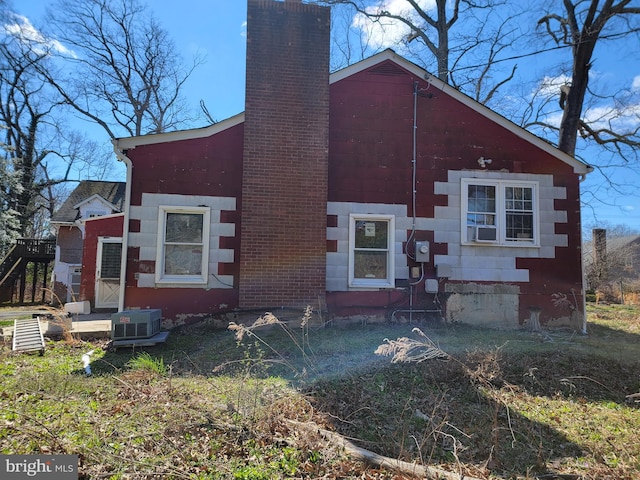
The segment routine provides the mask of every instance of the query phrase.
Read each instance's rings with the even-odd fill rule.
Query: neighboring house
[[[442,309],[447,320],[514,328],[526,321],[534,310],[542,323],[564,318],[584,329],[584,294],[581,263],[580,182],[591,168],[510,122],[389,50],[329,75],[329,9],[296,1],[248,0],[246,97],[245,112],[205,128],[114,140],[116,155],[127,165],[127,193],[122,234],[97,219],[84,243],[104,237],[123,237],[119,309],[161,308],[166,324],[177,324],[241,309],[259,310],[310,305],[332,320],[356,316],[389,316],[395,311]],[[95,273],[84,267],[82,285],[96,285]]]
[[[636,288],[640,285],[640,235],[631,235],[620,237],[608,237],[605,229],[593,229],[593,241],[584,244],[584,265],[587,289],[604,293],[611,290],[619,290],[620,282]]]
[[[85,243],[85,233],[87,222],[100,217],[115,215],[121,215],[125,196],[125,182],[86,181],[80,182],[60,208],[52,215],[50,223],[56,234],[56,251],[53,278],[54,303],[63,303],[79,300],[81,295],[81,273],[83,269],[83,250]],[[121,226],[119,232],[120,238],[122,231]],[[89,250],[93,243],[89,243]],[[117,303],[110,307],[117,307]],[[118,259],[121,257],[118,251]]]
[[[607,239],[607,258],[612,257],[609,274],[612,280],[621,280],[636,281],[640,280],[640,235],[632,235],[628,236]]]

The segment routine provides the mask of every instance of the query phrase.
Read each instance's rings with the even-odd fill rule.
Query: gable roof
[[[607,249],[613,251],[619,249],[630,247],[636,244],[640,243],[640,235],[628,235],[630,236],[607,238],[607,244],[606,242]]]
[[[498,124],[517,136],[572,167],[576,174],[584,175],[594,170],[591,166],[561,151],[551,144],[514,123],[434,76],[419,66],[411,62],[389,48],[379,53],[330,74],[329,83],[332,84],[368,69],[387,62],[393,63],[419,78],[425,80],[431,85],[490,120]],[[159,134],[113,139],[114,147],[121,151],[133,148],[139,145],[147,145],[189,139],[203,138],[236,125],[244,121],[244,112],[226,120],[207,127]]]
[[[122,211],[125,195],[125,182],[114,182],[85,180],[80,182],[58,210],[51,217],[51,223],[66,224],[72,223],[79,219],[80,215],[79,207],[91,199],[98,198],[106,204],[118,211]]]
[[[371,68],[384,62],[393,62],[417,77],[425,80],[433,87],[438,89],[459,102],[533,145],[569,165],[574,169],[574,173],[584,175],[594,170],[591,166],[561,151],[551,144],[514,123],[434,76],[422,68],[399,55],[390,48],[380,53],[349,66],[332,74],[332,82],[341,80],[361,71]]]
[[[88,204],[96,200],[97,200],[111,210],[116,212],[120,212],[121,208],[112,204],[112,203],[96,193],[83,200],[73,207],[75,209],[80,209],[83,205]]]
[[[629,251],[633,249],[640,249],[640,235],[628,235],[630,236],[616,237],[606,237],[606,254],[614,254],[620,252]],[[593,261],[594,253],[594,244],[593,240],[583,243],[583,256],[585,263],[589,264]]]

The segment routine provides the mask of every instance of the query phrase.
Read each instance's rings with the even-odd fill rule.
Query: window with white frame
[[[193,283],[198,284],[207,283],[208,267],[210,209],[206,207],[187,207],[159,206],[158,237],[156,264],[156,283]]]
[[[463,243],[470,243],[504,245],[538,245],[539,240],[538,227],[537,182],[498,180],[462,179],[462,225]]]
[[[395,287],[394,262],[394,217],[389,215],[350,214],[349,241],[349,285],[355,287],[390,288]]]

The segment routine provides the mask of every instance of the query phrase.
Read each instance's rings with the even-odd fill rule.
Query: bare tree
[[[569,83],[561,89],[560,104],[563,114],[559,129],[558,149],[575,156],[578,135],[590,139],[603,146],[613,146],[620,154],[624,155],[624,147],[640,147],[640,140],[638,123],[628,131],[618,131],[612,125],[615,118],[625,113],[618,107],[614,108],[603,118],[588,123],[582,116],[589,89],[589,73],[594,60],[593,55],[598,43],[610,39],[620,40],[630,35],[636,35],[640,29],[636,15],[640,13],[640,7],[631,6],[633,0],[562,0],[563,12],[548,11],[538,22],[538,26],[544,26],[555,43],[570,46],[572,55],[572,70]],[[554,2],[549,4],[556,8],[560,2]]]
[[[184,83],[201,60],[197,56],[189,67],[184,67],[167,32],[159,25],[143,5],[134,0],[59,0],[54,9],[50,9],[47,23],[49,27],[48,37],[64,45],[68,51],[58,55],[65,60],[58,71],[45,70],[43,73],[67,103],[84,116],[102,127],[111,138],[124,135],[138,136],[142,134],[163,132],[175,129],[189,117],[180,94]]]
[[[331,20],[331,41],[332,39],[331,71],[335,71],[365,58],[370,42],[367,34],[361,30],[354,27],[353,20],[353,12],[347,8],[333,8]]]
[[[416,0],[406,0],[406,5],[382,0],[372,2],[361,0],[317,0],[321,3],[336,6],[348,6],[356,12],[356,18],[367,19],[371,27],[377,25],[382,29],[390,29],[402,32],[403,37],[396,40],[410,55],[430,71],[430,64],[434,63],[438,78],[464,91],[480,102],[485,103],[491,100],[499,88],[514,78],[516,67],[514,62],[508,70],[495,73],[496,60],[505,49],[511,48],[517,32],[511,25],[516,14],[508,2],[500,0],[435,0],[431,2]],[[360,22],[362,28],[367,27]]]
[[[71,165],[67,165],[67,170],[58,178],[52,179],[47,171],[46,158],[53,152],[38,149],[40,135],[47,122],[52,121],[52,112],[61,104],[51,100],[47,95],[46,83],[37,75],[36,66],[46,61],[46,53],[32,48],[19,31],[5,36],[0,44],[0,123],[4,126],[5,168],[8,176],[14,178],[7,189],[6,207],[16,212],[19,226],[18,231],[19,236],[32,236],[36,234],[33,221],[39,209],[45,208],[50,211],[53,207],[42,194],[54,185],[66,181]]]
[[[19,211],[15,210],[12,200],[12,195],[20,191],[21,187],[18,176],[14,171],[8,155],[0,155],[0,259],[4,257],[13,243],[20,235]],[[6,146],[2,145],[4,151]]]
[[[10,230],[15,233],[7,236],[7,243],[17,236],[30,237],[40,237],[48,235],[48,220],[60,203],[64,184],[69,181],[88,177],[101,178],[104,174],[98,169],[104,165],[105,157],[100,155],[100,148],[94,143],[87,141],[85,136],[69,128],[63,118],[69,108],[39,73],[49,68],[52,46],[43,41],[26,18],[3,10],[2,15],[3,30],[0,39],[0,115],[2,155],[2,168],[0,174],[0,187],[3,191],[0,206],[4,213],[13,212],[11,216],[3,215],[5,234]]]
[[[60,0],[48,19],[49,32],[38,31],[26,18],[8,12],[0,0],[3,30],[0,40],[0,123],[3,127],[3,160],[0,173],[3,242],[7,243],[16,236],[40,236],[48,234],[48,219],[58,205],[66,182],[83,178],[102,178],[106,171],[107,157],[96,143],[66,126],[62,116],[71,108],[102,127],[110,137],[160,132],[174,128],[186,118],[180,96],[180,89],[199,60],[188,69],[184,69],[167,34],[136,0],[83,0],[79,2]]]

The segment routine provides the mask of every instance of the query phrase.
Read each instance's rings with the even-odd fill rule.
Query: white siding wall
[[[349,214],[356,214],[395,215],[395,238],[394,244],[395,266],[395,279],[405,279],[409,278],[407,259],[403,251],[402,245],[407,239],[407,232],[411,229],[412,219],[407,217],[407,207],[403,205],[394,205],[347,202],[328,202],[327,211],[328,215],[336,215],[338,219],[337,227],[327,227],[327,239],[337,241],[337,252],[327,252],[327,291],[345,291],[358,289],[348,287],[349,241]],[[365,287],[360,290],[370,290]]]
[[[448,244],[448,255],[435,255],[434,264],[449,264],[452,268],[451,280],[466,281],[529,282],[529,270],[516,268],[516,258],[555,258],[555,248],[567,246],[568,240],[566,235],[555,233],[555,223],[563,223],[567,221],[566,211],[554,211],[554,199],[566,199],[566,189],[553,186],[553,179],[552,175],[516,174],[497,172],[477,172],[449,171],[448,182],[436,182],[435,191],[448,197],[448,205],[435,208],[434,242]],[[486,245],[461,245],[461,179],[471,177],[481,179],[494,179],[538,182],[540,245],[521,247]]]
[[[160,205],[167,205],[179,207],[188,207],[205,206],[211,208],[211,220],[209,228],[210,241],[209,246],[209,272],[218,272],[218,263],[230,263],[234,261],[234,249],[220,249],[220,237],[235,237],[235,224],[227,223],[220,223],[221,211],[234,211],[236,207],[236,199],[229,197],[220,197],[142,193],[142,206],[131,206],[131,220],[140,220],[140,232],[129,233],[129,246],[140,248],[140,261],[156,261],[158,228],[158,211]],[[138,273],[137,287],[160,288],[195,288],[191,284],[155,284],[155,273]],[[206,288],[232,288],[233,282],[233,276],[225,275],[210,275]],[[196,288],[203,288],[201,284]]]
[[[447,255],[435,255],[434,264],[451,265],[451,280],[470,282],[476,281],[495,282],[529,282],[529,270],[516,268],[516,258],[555,258],[555,247],[566,247],[568,243],[567,235],[555,233],[555,223],[566,223],[567,212],[554,210],[554,200],[567,198],[565,189],[553,186],[553,177],[549,175],[523,174],[483,171],[449,171],[448,182],[437,182],[434,187],[436,194],[448,196],[447,206],[435,206],[435,218],[416,218],[416,230],[433,231],[435,243],[448,244]],[[461,245],[461,178],[495,179],[538,182],[540,246]],[[406,256],[402,250],[402,245],[411,229],[413,219],[407,216],[407,207],[403,205],[394,205],[342,202],[328,202],[327,213],[338,217],[337,227],[327,227],[327,239],[337,241],[337,252],[327,252],[327,291],[350,291],[348,284],[349,232],[349,214],[395,214],[396,237],[395,242],[396,279],[407,279],[409,275]]]

